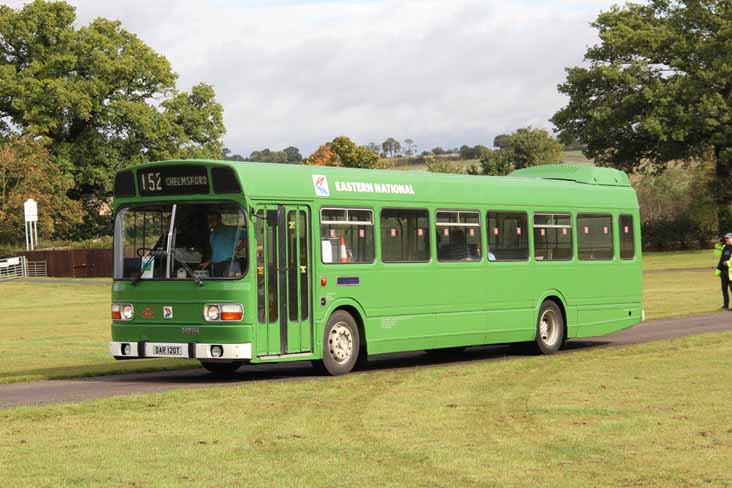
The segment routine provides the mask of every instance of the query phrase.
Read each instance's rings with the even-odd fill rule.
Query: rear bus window
[[[528,260],[529,254],[528,231],[527,233],[528,221],[527,214],[519,212],[487,212],[488,238],[488,261],[517,261]]]
[[[634,236],[633,217],[630,215],[621,215],[619,218],[620,254],[621,259],[634,259],[635,255]]]
[[[480,214],[476,211],[436,211],[436,236],[438,261],[481,261],[481,241]]]
[[[572,236],[571,219],[569,214],[534,214],[534,251],[535,259],[540,261],[563,260],[572,260]]]
[[[580,260],[612,260],[614,253],[613,246],[612,219],[612,215],[581,214],[577,214],[578,250],[578,256]]]
[[[374,240],[373,211],[369,209],[349,209],[325,208],[321,211],[320,227],[321,253],[322,263],[370,263],[374,261]]]
[[[428,210],[402,209],[385,209],[381,211],[380,225],[382,262],[425,262],[430,260],[429,227]]]

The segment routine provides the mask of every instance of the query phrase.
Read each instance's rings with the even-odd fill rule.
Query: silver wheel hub
[[[548,346],[551,346],[555,345],[559,338],[560,334],[560,325],[555,310],[549,309],[543,312],[539,321],[539,336],[542,342]]]
[[[337,363],[342,364],[348,362],[353,353],[353,336],[349,327],[343,322],[338,322],[331,330],[328,340],[330,357]]]

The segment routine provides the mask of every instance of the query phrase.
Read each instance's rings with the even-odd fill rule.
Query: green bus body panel
[[[514,177],[524,177],[562,180],[588,184],[598,185],[621,186],[630,187],[631,185],[629,178],[624,172],[610,168],[604,168],[585,165],[549,164],[529,167],[513,171],[509,176]]]
[[[312,244],[312,358],[322,357],[323,327],[334,310],[345,307],[356,311],[363,326],[368,354],[533,340],[539,307],[547,297],[556,300],[566,313],[568,337],[587,337],[607,334],[639,323],[642,315],[642,265],[639,212],[636,195],[623,173],[605,168],[574,169],[563,164],[519,170],[507,177],[470,176],[264,163],[209,161],[171,161],[150,163],[137,168],[164,165],[228,166],[234,169],[242,187],[242,194],[115,198],[114,209],[138,202],[170,201],[235,200],[248,209],[267,204],[304,205],[310,209]],[[256,350],[257,280],[251,268],[242,280],[209,281],[201,288],[192,281],[143,281],[135,288],[127,281],[114,281],[112,301],[135,304],[135,321],[115,324],[112,328],[113,340],[129,341],[253,343],[253,363],[265,353]],[[534,212],[571,212],[575,257],[570,261],[539,262],[533,259],[533,237],[530,241],[530,260],[519,262],[437,262],[434,211],[440,209],[480,210],[483,250],[487,250],[486,217],[487,210],[527,211],[530,231]],[[322,207],[360,207],[374,210],[375,262],[368,264],[323,264],[321,260],[319,218]],[[427,263],[381,263],[379,211],[385,207],[429,209],[431,261]],[[582,261],[577,259],[577,213],[605,213],[613,216],[614,259],[607,261]],[[243,303],[245,310],[243,322],[233,325],[211,325],[203,320],[204,303]],[[618,216],[633,215],[635,258],[629,261],[619,259]],[[313,179],[325,175],[330,196],[317,196]],[[175,306],[175,319],[167,322],[159,317],[162,305]],[[157,317],[146,321],[140,318],[145,305],[156,309]],[[358,285],[338,285],[338,277],[358,277]],[[249,257],[256,256],[256,242],[249,238]],[[181,330],[196,326],[200,332],[191,336]],[[309,357],[282,357],[275,360],[301,360]]]

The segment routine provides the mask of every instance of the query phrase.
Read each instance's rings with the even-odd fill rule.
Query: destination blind
[[[162,167],[142,168],[138,172],[139,193],[143,196],[205,194],[209,193],[209,181],[207,168],[203,166],[160,166]]]

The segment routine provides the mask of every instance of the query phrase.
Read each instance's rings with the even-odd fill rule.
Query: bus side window
[[[372,263],[374,259],[374,234],[373,213],[372,209],[322,208],[320,214],[321,259],[324,264],[343,263]]]
[[[629,215],[621,215],[619,218],[620,254],[620,259],[634,259],[635,255],[634,228],[633,225],[633,216]]]
[[[569,214],[558,214],[538,213],[534,215],[534,255],[536,260],[540,261],[563,260],[571,260],[573,255],[571,218]]]
[[[435,212],[436,221],[437,261],[481,261],[481,238],[480,215],[478,211],[439,211]]]
[[[430,244],[429,239],[430,233],[428,211],[419,209],[396,209],[388,208],[382,210],[380,220],[382,262],[426,262],[430,260]]]
[[[577,214],[578,251],[578,256],[580,260],[612,260],[614,256],[612,222],[612,216],[608,214],[604,215],[600,214]]]
[[[528,218],[526,213],[518,212],[489,212],[487,214],[488,238],[488,252],[487,256],[489,261],[524,261],[528,260],[529,254],[528,231]]]

